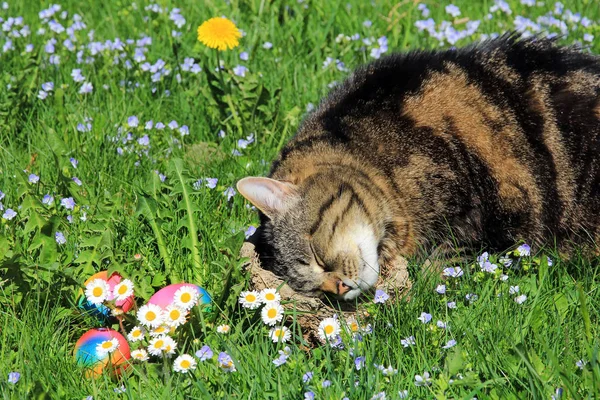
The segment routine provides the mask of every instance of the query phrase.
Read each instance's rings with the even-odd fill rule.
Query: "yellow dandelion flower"
[[[220,17],[216,17],[208,20],[201,24],[198,28],[198,40],[208,47],[220,50],[232,49],[240,45],[238,40],[242,35],[240,31],[234,23],[226,18]]]

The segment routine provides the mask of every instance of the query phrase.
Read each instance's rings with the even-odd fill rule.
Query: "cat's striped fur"
[[[401,258],[450,236],[460,245],[505,249],[520,239],[537,245],[597,240],[600,233],[600,58],[573,48],[558,47],[553,41],[541,38],[525,39],[509,36],[457,50],[423,51],[392,55],[359,69],[329,95],[307,119],[273,164],[270,178],[246,178],[238,184],[239,191],[262,211],[261,252],[263,264],[287,280],[294,289],[317,295],[323,291],[334,292],[349,300],[374,285],[381,268],[394,268]]]

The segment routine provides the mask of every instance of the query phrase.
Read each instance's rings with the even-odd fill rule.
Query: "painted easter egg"
[[[97,377],[107,371],[115,375],[122,373],[129,366],[130,352],[130,348],[125,338],[118,332],[109,328],[96,328],[84,333],[75,344],[75,358],[78,366],[85,368],[85,377]]]
[[[199,295],[198,304],[202,305],[204,306],[203,311],[209,311],[210,309],[211,298],[206,290],[197,285],[188,283],[180,283],[178,284],[171,284],[161,289],[157,292],[149,299],[148,303],[151,304],[157,305],[163,309],[166,309],[169,305],[174,304],[175,296],[179,289],[186,286],[195,289]]]
[[[112,317],[110,309],[103,304],[95,305],[87,300],[83,290],[79,291],[78,307],[86,311],[102,320],[107,320]],[[116,286],[120,283],[122,279],[121,275],[115,272],[108,278],[107,271],[101,271],[88,278],[83,285],[86,286],[95,279],[101,279],[107,281],[110,291],[110,293],[107,300],[111,301],[114,300],[114,291]],[[134,293],[124,299],[115,302],[115,311],[125,313],[129,311],[134,304]]]

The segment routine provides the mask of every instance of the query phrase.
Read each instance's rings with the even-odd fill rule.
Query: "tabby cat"
[[[359,68],[308,116],[272,166],[270,178],[250,177],[238,181],[238,191],[261,211],[258,249],[264,267],[285,279],[293,289],[316,297],[328,292],[348,301],[373,287],[383,269],[393,270],[408,256],[446,240],[462,246],[504,250],[520,240],[539,246],[545,244],[564,246],[568,243],[595,243],[600,234],[600,58],[573,47],[560,47],[552,40],[538,37],[525,40],[509,34],[496,39],[460,49],[395,54]]]

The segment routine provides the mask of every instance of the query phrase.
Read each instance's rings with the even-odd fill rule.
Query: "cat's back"
[[[540,38],[522,39],[507,34],[502,38],[455,50],[435,51],[419,51],[392,55],[360,68],[330,94],[303,123],[297,134],[282,151],[272,168],[272,177],[287,180],[291,175],[308,176],[315,163],[329,159],[378,171],[389,179],[391,186],[413,198],[415,212],[431,216],[443,205],[441,212],[449,219],[471,213],[466,205],[477,207],[477,224],[497,226],[489,235],[510,231],[524,231],[536,236],[589,228],[596,229],[600,222],[600,162],[600,58],[573,48],[557,46],[554,41]],[[431,200],[429,207],[419,203],[423,198]]]

